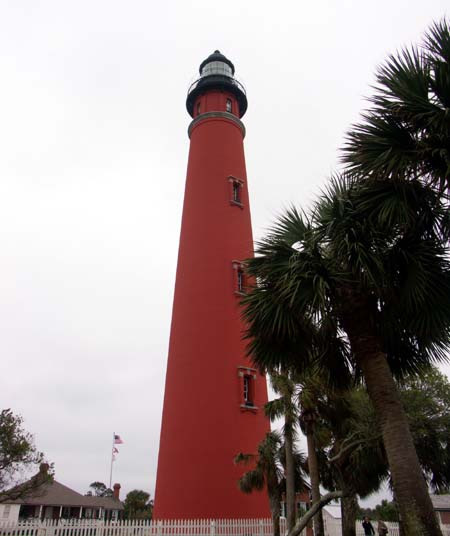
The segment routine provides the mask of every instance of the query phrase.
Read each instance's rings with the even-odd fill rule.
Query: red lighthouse
[[[263,407],[267,400],[266,380],[253,367],[245,355],[245,343],[242,339],[243,326],[240,316],[239,300],[245,289],[246,283],[241,261],[253,255],[252,233],[243,143],[245,128],[240,119],[248,108],[244,87],[234,78],[234,65],[218,50],[200,64],[200,78],[190,87],[187,98],[187,110],[193,119],[189,127],[190,144],[167,369],[156,487],[154,517],[158,519],[237,518],[270,517],[266,493],[261,492],[245,495],[238,489],[237,480],[244,470],[234,465],[233,458],[239,452],[253,453],[269,428]]]

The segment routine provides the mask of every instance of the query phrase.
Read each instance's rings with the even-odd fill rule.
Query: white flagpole
[[[109,489],[111,489],[112,483],[113,462],[114,460],[114,448],[115,436],[115,432],[113,432],[113,437],[111,453],[111,459],[110,472]]]

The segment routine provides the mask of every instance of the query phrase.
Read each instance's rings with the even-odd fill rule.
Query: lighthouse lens
[[[205,66],[202,70],[202,76],[217,75],[224,75],[232,78],[232,71],[231,67],[227,64],[223,62],[219,61],[214,61],[205,65]]]

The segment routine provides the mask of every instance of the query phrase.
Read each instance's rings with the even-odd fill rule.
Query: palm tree
[[[248,314],[252,319],[247,335],[249,356],[261,370],[268,371],[282,362],[284,371],[288,370],[290,375],[271,372],[271,376],[275,391],[282,393],[282,397],[267,404],[267,414],[272,419],[285,416],[286,445],[292,444],[291,435],[293,428],[293,423],[299,421],[303,432],[307,436],[308,459],[308,469],[311,482],[311,493],[313,502],[318,502],[320,498],[320,481],[315,442],[315,410],[316,400],[319,394],[331,389],[349,387],[352,378],[343,364],[348,361],[348,345],[337,335],[336,326],[333,322],[323,322],[319,328],[311,319],[293,314],[291,309],[280,308],[278,294],[265,285],[255,287],[252,292],[242,300]],[[323,536],[324,530],[321,508],[313,519],[315,536]],[[314,367],[312,358],[316,353],[327,357],[328,369]],[[286,470],[287,490],[292,489],[292,471],[288,463]],[[277,327],[275,331],[266,328],[268,323],[274,322]],[[296,391],[297,402],[293,402],[293,396]],[[293,502],[292,491],[288,494]],[[288,528],[294,524],[288,521]],[[299,359],[300,353],[304,359]]]
[[[324,193],[309,220],[291,208],[258,246],[257,257],[248,262],[248,272],[259,282],[253,291],[257,297],[254,303],[250,296],[243,312],[250,330],[267,333],[267,340],[278,338],[285,349],[284,354],[267,351],[260,363],[257,351],[253,357],[258,366],[285,366],[302,355],[302,366],[307,367],[315,360],[322,369],[347,370],[363,377],[379,421],[401,515],[410,535],[423,534],[436,535],[440,533],[393,375],[398,376],[418,369],[424,363],[444,358],[449,342],[450,310],[450,269],[444,245],[447,236],[445,207],[433,189],[418,181],[373,180],[357,181],[350,175],[332,180],[328,193]],[[300,353],[306,342],[301,340],[302,328],[309,322],[321,326],[335,323],[337,332],[348,337],[352,352],[342,362],[327,361],[333,353]],[[264,293],[272,296],[266,309],[256,312],[254,305]],[[302,329],[307,336],[312,332]]]
[[[253,318],[246,335],[249,340],[248,355],[261,367],[263,363],[268,367],[275,366],[280,362],[284,363],[284,370],[290,370],[290,378],[286,374],[272,373],[271,377],[275,379],[274,391],[283,393],[282,397],[269,403],[267,407],[269,417],[273,419],[284,416],[289,425],[285,429],[288,433],[286,445],[292,443],[289,436],[294,422],[298,420],[307,439],[308,459],[308,471],[310,476],[312,501],[316,503],[321,499],[320,490],[319,465],[316,451],[315,426],[317,401],[319,394],[336,388],[347,389],[351,382],[351,377],[343,363],[348,362],[348,348],[344,340],[337,334],[336,325],[332,322],[323,322],[319,328],[315,322],[291,313],[291,309],[280,307],[278,294],[266,286],[256,286],[252,293],[242,300],[247,312]],[[324,530],[322,512],[319,508],[313,519],[315,536],[323,536]],[[328,369],[314,367],[312,358],[316,353],[327,357]],[[273,331],[267,329],[267,322],[276,322],[277,329]],[[290,470],[289,465],[286,469],[286,480],[289,481]],[[292,396],[297,390],[297,403],[293,403]],[[293,484],[287,483],[287,490]],[[299,353],[304,357],[299,361]],[[293,525],[288,521],[289,528]]]
[[[344,149],[344,160],[352,171],[364,177],[378,177],[398,179],[421,178],[442,191],[450,185],[450,119],[448,111],[450,107],[450,32],[448,23],[445,19],[432,25],[426,34],[422,47],[412,47],[390,57],[378,70],[375,94],[371,99],[372,106],[363,116],[364,121],[352,127],[347,136],[347,143]]]
[[[310,373],[299,376],[298,379],[300,389],[299,396],[299,405],[301,409],[299,417],[299,421],[302,431],[306,437],[307,442],[308,462],[308,472],[310,477],[312,502],[316,503],[321,499],[320,486],[320,480],[319,461],[317,453],[317,445],[316,441],[317,429],[317,422],[319,418],[319,400],[324,393],[328,391],[326,383],[320,377],[320,371],[311,368]],[[315,536],[324,536],[324,525],[323,521],[322,510],[319,510],[313,520]]]
[[[150,493],[136,489],[129,492],[126,497],[124,503],[124,513],[126,519],[152,519],[153,503],[153,499],[150,499]]]
[[[280,512],[283,488],[283,472],[280,457],[280,452],[282,445],[280,435],[273,431],[266,434],[265,439],[259,444],[257,454],[248,454],[240,453],[235,458],[235,463],[254,464],[254,468],[246,472],[239,480],[239,488],[245,493],[250,493],[255,490],[262,490],[265,486],[268,494],[273,523],[274,536],[280,536]]]
[[[372,405],[368,399],[366,392],[359,388],[347,391],[340,396],[329,397],[326,404],[320,404],[319,411],[321,419],[317,428],[325,428],[329,436],[329,441],[327,446],[327,469],[332,480],[331,489],[337,488],[344,491],[344,495],[341,501],[342,525],[342,536],[357,536],[355,527],[358,508],[357,495],[363,498],[378,490],[388,476],[388,467],[379,429],[374,414]]]
[[[407,413],[417,452],[424,475],[431,489],[436,493],[449,493],[450,489],[450,381],[434,367],[430,367],[419,377],[407,377],[400,385],[400,393],[402,401]]]
[[[270,375],[270,379],[273,390],[282,396],[267,403],[265,407],[266,414],[272,422],[279,418],[284,418],[283,434],[284,438],[285,454],[285,465],[287,524],[287,528],[289,531],[294,527],[296,515],[295,498],[295,474],[294,443],[296,436],[295,428],[298,420],[298,405],[295,404],[294,396],[296,387],[294,382],[289,376],[289,372],[280,373],[273,371]]]
[[[311,494],[312,502],[315,503],[319,501],[321,496],[320,491],[320,483],[319,464],[316,450],[315,433],[315,428],[317,415],[315,409],[311,407],[312,408],[303,409],[299,418],[302,428],[307,440],[308,464],[308,468],[311,484]],[[320,509],[313,519],[315,536],[324,536],[324,527],[322,513]]]
[[[314,424],[315,416],[314,403],[314,387],[318,386],[318,381],[312,378],[306,381],[294,371],[290,373],[283,371],[283,373],[271,372],[270,377],[273,390],[282,396],[267,403],[265,408],[267,416],[273,421],[279,418],[284,418],[283,432],[285,449],[285,470],[287,517],[287,527],[289,532],[294,527],[296,518],[295,496],[296,490],[296,471],[299,465],[295,463],[295,454],[294,443],[297,438],[296,427],[299,421],[302,426],[302,430],[307,438],[308,460],[308,467],[311,483],[311,493],[313,502],[320,500],[320,482],[314,435]],[[324,529],[321,509],[313,519],[315,536],[324,536]]]
[[[335,482],[329,483],[324,477],[325,485],[328,489],[345,489],[346,493],[341,501],[343,532],[343,536],[354,536],[357,507],[356,493],[363,498],[377,490],[381,483],[389,479],[388,465],[381,439],[381,434],[372,405],[365,390],[359,388],[348,391],[341,397],[329,398],[324,405],[319,398],[318,412],[320,416],[317,428],[330,435],[325,465]],[[450,382],[434,368],[434,366],[423,370],[419,376],[409,376],[403,379],[399,386],[401,399],[407,415],[423,474],[432,490],[439,493],[448,492],[450,484],[450,434]]]

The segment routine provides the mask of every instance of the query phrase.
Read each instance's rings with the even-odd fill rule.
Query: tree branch
[[[350,450],[359,445],[363,443],[368,443],[381,437],[381,433],[371,438],[365,438],[354,441],[350,443],[345,446],[334,456],[328,460],[328,461],[333,463],[337,461],[346,453]]]
[[[288,534],[288,536],[298,536],[308,523],[312,519],[316,513],[333,500],[340,498],[344,496],[344,491],[335,491],[327,494],[322,497],[318,502],[314,503],[304,516],[297,521],[295,525],[292,529]]]

